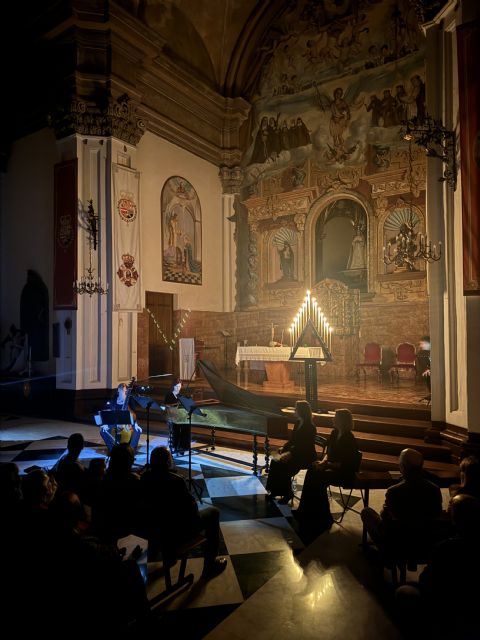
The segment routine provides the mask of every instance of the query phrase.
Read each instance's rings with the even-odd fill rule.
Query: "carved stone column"
[[[247,297],[249,306],[254,306],[258,304],[258,285],[259,281],[258,268],[258,222],[254,221],[249,223],[248,261],[248,280],[247,285],[248,295]]]
[[[222,198],[223,244],[223,311],[234,311],[235,307],[236,293],[236,257],[237,249],[235,240],[236,236],[236,220],[234,206],[235,198],[240,191],[243,179],[243,172],[239,166],[232,167],[222,166],[219,171],[219,175],[222,185],[223,194]]]

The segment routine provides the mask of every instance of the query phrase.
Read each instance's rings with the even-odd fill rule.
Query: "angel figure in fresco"
[[[364,98],[357,98],[357,85],[350,86],[345,93],[341,87],[337,87],[334,91],[333,98],[320,92],[317,85],[314,84],[316,92],[315,101],[322,111],[330,110],[330,118],[329,131],[333,142],[333,146],[329,145],[331,159],[342,160],[347,159],[356,150],[356,144],[350,149],[346,149],[344,139],[349,127],[351,119],[351,111],[360,108],[364,103]]]

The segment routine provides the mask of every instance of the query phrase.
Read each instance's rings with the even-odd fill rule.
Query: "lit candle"
[[[329,349],[331,352],[332,339],[332,335],[333,327],[329,327]]]
[[[329,323],[327,322],[325,322],[324,329],[325,329],[324,334],[324,340],[328,347],[328,331]]]

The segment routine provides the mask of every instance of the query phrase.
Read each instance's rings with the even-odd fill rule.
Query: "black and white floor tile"
[[[317,559],[329,551],[322,560],[324,568],[350,557],[353,566],[364,563],[359,552],[361,525],[357,507],[361,495],[353,495],[351,504],[357,511],[348,511],[341,525],[335,525],[306,550],[291,514],[291,505],[280,505],[266,499],[265,476],[254,476],[250,467],[251,453],[247,451],[217,449],[216,453],[223,453],[236,461],[226,460],[201,451],[192,455],[190,469],[188,455],[174,457],[177,468],[192,484],[204,504],[212,504],[220,509],[221,543],[220,554],[228,558],[227,570],[207,583],[199,580],[204,562],[197,552],[188,560],[187,572],[195,574],[193,585],[165,603],[159,604],[155,611],[166,633],[181,633],[192,639],[208,636],[220,639],[233,636],[231,618],[237,621],[235,638],[247,638],[253,635],[251,616],[256,615],[265,623],[265,615],[276,615],[260,637],[274,637],[278,621],[285,618],[285,611],[265,612],[262,597],[268,599],[283,585],[284,593],[278,601],[285,603],[285,594],[297,597],[303,558],[311,558],[314,548]],[[82,432],[86,443],[80,458],[86,463],[94,457],[106,457],[106,449],[95,425],[3,415],[0,419],[0,462],[15,461],[23,473],[33,466],[51,469],[66,449],[67,439],[71,433]],[[165,587],[160,563],[147,562],[146,548],[139,561],[149,597],[152,601]],[[142,436],[135,463],[141,468],[147,460],[146,439]],[[149,442],[149,453],[154,447],[168,444],[163,433],[152,433]],[[384,491],[370,491],[370,505],[377,509],[382,507]],[[131,536],[120,543],[128,550],[138,544],[145,549],[145,542]],[[341,511],[339,495],[332,491],[331,511],[334,515]],[[356,620],[348,637],[361,638]],[[300,608],[305,616],[311,616],[311,601]],[[304,471],[297,475],[297,495],[300,495]],[[347,582],[353,590],[357,589],[349,576]],[[383,637],[396,638],[395,630]],[[174,580],[179,563],[171,572]],[[281,637],[299,637],[291,632]],[[259,465],[265,461],[259,455]]]

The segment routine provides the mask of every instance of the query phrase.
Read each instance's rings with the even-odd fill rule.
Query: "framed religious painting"
[[[195,189],[189,181],[179,176],[173,176],[166,181],[162,190],[161,203],[162,213],[162,255],[163,277],[164,281],[198,285],[202,285],[202,268],[201,205]]]

